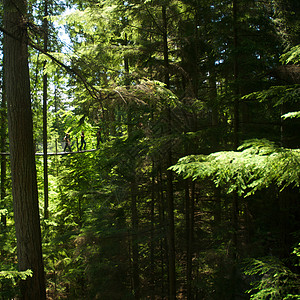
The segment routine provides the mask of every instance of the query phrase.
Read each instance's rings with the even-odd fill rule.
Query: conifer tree
[[[4,39],[4,65],[5,91],[7,99],[10,154],[11,169],[12,177],[12,189],[14,204],[14,216],[17,241],[18,263],[20,271],[25,271],[29,268],[32,272],[32,277],[27,278],[21,285],[21,295],[22,299],[46,299],[45,284],[42,252],[40,222],[38,200],[37,182],[33,138],[33,131],[30,92],[29,70],[28,65],[27,34],[27,3],[24,1],[4,1],[4,26],[5,30]]]

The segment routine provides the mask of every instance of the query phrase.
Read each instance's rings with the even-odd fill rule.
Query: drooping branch
[[[38,51],[42,53],[48,57],[55,63],[66,70],[69,73],[74,75],[80,79],[84,85],[90,96],[98,101],[100,101],[100,104],[103,110],[102,103],[102,96],[101,92],[97,90],[97,89],[87,82],[87,81],[81,73],[77,70],[65,64],[55,57],[50,53],[46,51],[42,48],[32,41],[31,42],[28,38],[27,42],[27,45]],[[15,35],[8,31],[4,28],[0,26],[0,31],[14,39],[19,40]]]
[[[101,100],[101,93],[90,84],[87,81],[81,73],[77,70],[71,67],[67,66],[67,65],[56,58],[51,54],[48,52],[46,52],[40,47],[34,43],[32,42],[28,42],[28,45],[35,49],[36,50],[42,53],[48,57],[54,62],[58,65],[65,69],[68,73],[70,73],[74,75],[80,79],[91,96],[93,98],[97,100]]]

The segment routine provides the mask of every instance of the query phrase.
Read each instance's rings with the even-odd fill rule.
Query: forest
[[[300,165],[300,0],[5,0],[0,3],[0,174],[0,299],[67,299],[140,300],[144,299],[231,300],[300,300],[300,205],[299,201]]]

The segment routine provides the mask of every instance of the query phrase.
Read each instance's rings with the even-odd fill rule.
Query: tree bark
[[[161,166],[162,162],[161,158],[158,162],[158,179],[159,199],[158,203],[159,213],[159,222],[160,228],[162,228],[164,233],[165,233],[165,227],[166,223],[165,214],[166,209],[165,208],[165,202],[164,191],[162,174],[162,170]],[[166,239],[164,234],[162,238],[160,241],[160,246],[161,268],[161,291],[162,299],[164,299],[165,291],[165,283],[164,276],[165,278],[165,273],[168,273],[168,267],[167,263],[164,262],[168,260],[168,247]],[[166,268],[165,266],[166,263]]]
[[[30,300],[35,299],[46,299],[44,272],[42,256],[41,237],[36,171],[34,150],[32,117],[30,93],[30,84],[28,62],[28,51],[26,43],[26,22],[27,2],[22,0],[4,0],[4,28],[16,38],[4,34],[4,73],[8,112],[8,124],[10,148],[10,153],[12,180],[12,190],[14,206],[14,214],[17,243],[17,250],[19,271],[30,269],[34,272],[32,276],[21,282],[21,298]]]
[[[233,43],[234,55],[233,66],[234,88],[234,146],[235,150],[238,148],[239,144],[239,91],[238,80],[239,76],[238,67],[238,30],[237,17],[238,5],[237,0],[233,0]]]
[[[239,143],[240,138],[239,137],[240,126],[239,121],[239,96],[240,96],[238,80],[239,79],[238,60],[238,0],[233,0],[232,4],[233,24],[233,47],[234,51],[233,64],[234,94],[234,142],[234,150],[237,150]],[[233,241],[233,250],[232,254],[234,263],[233,263],[231,280],[232,284],[232,292],[231,299],[234,300],[236,296],[237,283],[237,268],[236,264],[238,255],[238,249],[237,251],[238,243],[239,215],[239,197],[236,190],[233,194],[232,203],[232,211]]]
[[[152,161],[152,168],[151,189],[151,194],[150,215],[150,220],[151,224],[150,239],[150,274],[149,283],[151,291],[150,298],[152,300],[156,299],[155,298],[155,276],[154,272],[155,266],[155,253],[154,255],[155,247],[154,233],[155,225],[155,176],[154,172],[155,166],[154,161]]]
[[[137,191],[136,182],[134,181],[130,183],[131,199],[131,212],[132,234],[132,255],[133,277],[133,283],[134,299],[138,300],[139,298],[140,300],[140,285],[139,264],[139,255],[138,234],[138,222],[137,201]]]
[[[1,138],[0,136],[1,142],[0,140],[1,153],[5,153],[6,151],[6,146],[7,132],[6,134],[7,127],[7,123],[6,112],[7,114],[6,99],[4,91],[2,95],[1,110]],[[1,188],[0,186],[1,192],[1,208],[5,207],[4,201],[6,194],[6,180],[7,160],[5,155],[1,155]],[[6,214],[1,214],[1,222],[6,228]],[[5,88],[3,84],[2,89],[3,92]]]
[[[193,299],[192,290],[192,284],[191,286],[192,280],[192,239],[191,208],[191,202],[190,195],[189,182],[187,179],[185,182],[185,204],[186,236],[186,259],[187,263],[186,270],[187,292],[187,300]]]
[[[130,202],[131,212],[132,239],[132,272],[133,286],[134,300],[140,300],[140,282],[139,259],[139,254],[138,233],[139,225],[138,216],[137,197],[138,187],[136,181],[136,159],[133,153],[128,153],[130,162],[132,166],[130,177],[131,177],[130,182],[130,192],[131,204]],[[132,137],[133,130],[132,119],[132,109],[129,103],[127,121],[128,119],[128,140]]]
[[[175,239],[174,216],[174,204],[173,181],[173,174],[171,170],[167,170],[167,188],[166,192],[167,198],[168,225],[168,248],[169,270],[169,300],[176,299],[176,281],[175,258]],[[167,88],[170,88],[169,63],[168,43],[167,40],[168,33],[167,20],[166,7],[164,4],[162,7],[163,33],[163,48],[164,58],[165,76],[164,81]],[[167,109],[167,134],[171,134],[172,129],[171,122],[171,110],[169,106]],[[172,150],[170,146],[167,151],[167,168],[172,165]]]
[[[47,147],[47,101],[48,96],[47,92],[48,86],[48,79],[47,74],[43,74],[43,150],[44,154],[43,158],[44,170],[44,219],[48,219],[49,215],[48,208],[49,203],[48,194],[48,167],[47,160],[48,162]],[[44,39],[44,51],[47,52],[48,50],[48,21],[46,17],[48,16],[48,1],[44,0],[44,17],[43,21]],[[44,63],[44,70],[46,65],[46,64],[46,60]]]

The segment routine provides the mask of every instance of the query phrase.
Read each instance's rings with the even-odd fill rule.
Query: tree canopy
[[[33,299],[36,292],[39,299],[203,299],[299,299],[299,201],[300,167],[299,110],[300,90],[299,1],[193,0],[131,0],[65,1],[38,0],[34,1],[14,1],[15,6],[8,1],[1,8],[1,103],[0,151],[1,155],[0,231],[0,299]],[[30,287],[33,282],[39,284],[39,290]]]

